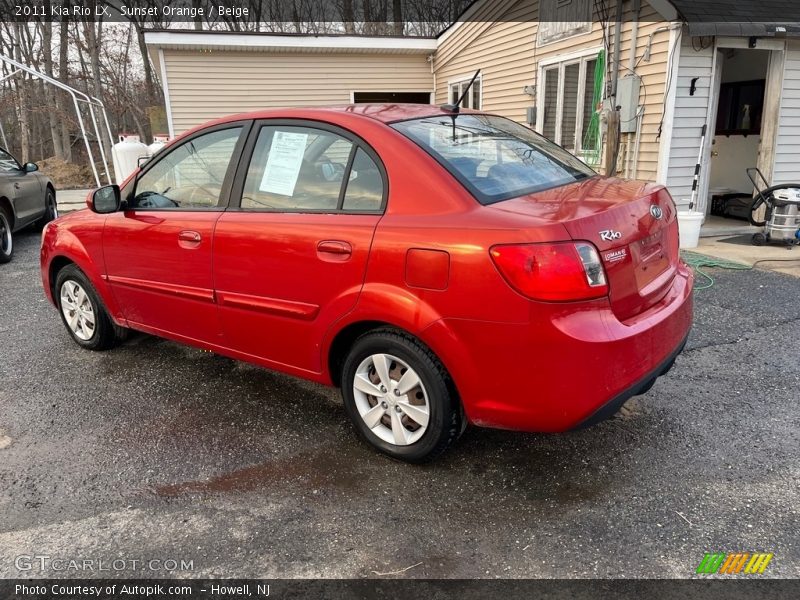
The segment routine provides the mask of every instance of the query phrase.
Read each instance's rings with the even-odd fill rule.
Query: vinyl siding
[[[433,76],[425,54],[330,54],[247,52],[226,50],[204,51],[163,50],[174,129],[176,135],[206,121],[230,114],[270,108],[341,104],[349,104],[352,91],[433,92]]]
[[[678,65],[674,118],[669,154],[666,185],[676,202],[683,198],[690,198],[694,172],[700,150],[702,127],[706,122],[711,93],[714,49],[712,44],[706,48],[695,50],[692,45],[692,38],[684,33],[681,41]],[[697,78],[695,94],[689,95],[691,80]],[[702,167],[702,172],[707,172],[708,164],[707,158]]]
[[[486,3],[471,21],[463,24],[443,41],[437,53],[435,63],[437,104],[446,101],[449,82],[469,76],[478,68],[482,69],[483,95],[482,109],[525,123],[527,108],[535,106],[537,99],[523,92],[523,87],[537,85],[539,65],[551,59],[575,52],[603,47],[602,25],[594,21],[590,32],[573,36],[537,47],[538,0],[501,0]],[[663,108],[666,67],[669,44],[669,31],[654,33],[650,62],[640,61],[652,32],[666,25],[647,2],[643,0],[636,46],[636,74],[642,77],[642,89],[639,100],[644,107],[641,139],[637,172],[629,175],[646,180],[656,180],[659,144],[657,136]],[[631,14],[625,15],[622,28],[620,78],[626,75],[632,35]],[[632,153],[635,134],[623,134],[619,165],[624,168],[628,143]],[[626,10],[630,11],[630,3],[626,3]],[[613,2],[609,9],[614,15]]]
[[[800,160],[800,42],[792,41],[788,45],[785,55],[784,74],[782,88],[780,114],[775,156],[773,180],[773,184],[797,182],[800,178],[799,170]]]
[[[532,21],[536,14],[530,10],[532,3],[501,0],[497,2],[484,2],[474,20],[463,24],[441,44],[437,52],[434,66],[437,84],[436,103],[442,103],[447,99],[449,82],[469,77],[478,69],[482,69],[482,108],[521,122],[525,122],[526,108],[532,104],[531,98],[522,91],[524,86],[534,82],[534,43],[535,25]],[[493,22],[498,19],[506,19],[506,22]]]

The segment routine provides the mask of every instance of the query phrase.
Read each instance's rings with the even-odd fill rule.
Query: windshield
[[[459,115],[443,115],[394,123],[392,127],[411,139],[435,158],[447,169],[483,204],[487,204],[571,183],[595,175],[594,171],[573,155],[535,132],[506,118],[488,115],[463,114]]]

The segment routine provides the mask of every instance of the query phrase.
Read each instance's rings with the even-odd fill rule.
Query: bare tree
[[[69,85],[69,66],[68,59],[69,37],[69,21],[65,18],[59,23],[59,78],[62,83]],[[63,92],[60,96],[61,122],[60,133],[63,159],[68,162],[72,161],[72,150],[70,130],[70,125],[67,119],[67,110],[65,110],[65,100]]]
[[[403,5],[402,0],[393,0],[393,11],[392,15],[393,31],[394,35],[402,35],[404,32]]]
[[[29,81],[25,72],[17,75],[15,80],[17,96],[16,100],[17,118],[19,126],[20,154],[22,162],[27,162],[30,157],[31,147],[30,132],[28,94]],[[13,24],[12,52],[15,60],[20,63],[24,61],[22,45],[25,37],[24,34],[27,30],[21,23],[15,22]]]
[[[57,89],[50,85],[43,85],[43,91],[46,104],[53,109],[46,111],[52,145],[55,157],[64,161],[65,155],[58,118],[60,111],[60,94],[56,94]],[[38,17],[34,25],[39,29],[41,36],[41,47],[40,52],[43,60],[45,75],[54,78],[53,53],[52,39],[53,35],[53,22]],[[44,3],[48,14],[51,2],[48,0]]]

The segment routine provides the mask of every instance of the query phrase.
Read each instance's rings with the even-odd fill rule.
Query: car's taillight
[[[516,245],[498,245],[491,248],[490,254],[499,271],[510,285],[521,294],[531,299],[547,301],[572,301],[594,299],[608,295],[608,287],[605,273],[597,249],[589,242],[560,242]]]

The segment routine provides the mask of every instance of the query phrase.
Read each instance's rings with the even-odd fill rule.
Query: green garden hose
[[[605,59],[606,55],[605,50],[601,50],[597,56],[594,77],[594,83],[592,101],[592,114],[582,141],[583,154],[586,161],[589,165],[595,166],[599,164],[601,155],[600,130],[600,113],[598,107],[602,101],[603,93],[603,88],[606,64]]]
[[[702,284],[696,283],[694,289],[701,290],[711,288],[714,284],[714,279],[703,269],[712,268],[716,268],[734,270],[753,270],[752,266],[691,252],[681,251],[681,257],[686,264],[693,268],[696,274],[704,279]]]
[[[708,289],[714,285],[714,281],[712,277],[702,269],[706,268],[718,268],[732,270],[744,271],[753,270],[759,263],[795,263],[800,262],[800,258],[780,259],[762,259],[754,262],[752,266],[736,262],[715,258],[708,256],[683,250],[681,253],[681,257],[686,264],[693,268],[696,274],[704,278],[706,284],[702,285],[695,285],[694,289],[699,290]]]

